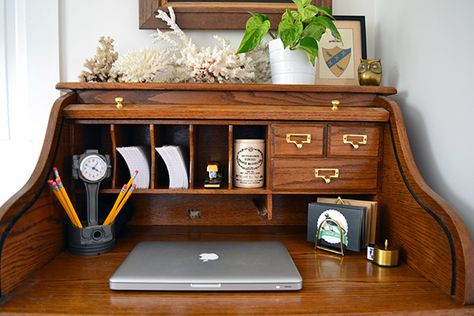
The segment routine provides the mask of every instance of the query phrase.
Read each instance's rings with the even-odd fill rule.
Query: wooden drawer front
[[[323,142],[325,125],[320,124],[318,125],[302,125],[282,124],[272,125],[272,141],[273,155],[276,156],[292,155],[303,156],[309,156],[307,155],[322,157],[323,155]]]
[[[376,157],[378,153],[380,137],[380,128],[376,126],[341,125],[329,125],[328,156],[357,156]]]
[[[318,159],[303,159],[296,158],[292,159],[272,159],[273,177],[273,190],[298,190],[302,191],[315,190],[325,190],[332,191],[336,190],[347,191],[358,191],[362,192],[371,191],[376,191],[377,187],[377,158],[356,158],[348,159],[340,158],[326,159],[322,158]],[[316,177],[317,172],[320,177]],[[324,175],[327,178],[325,182]]]

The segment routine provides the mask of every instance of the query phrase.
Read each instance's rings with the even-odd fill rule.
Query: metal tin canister
[[[265,145],[263,139],[236,139],[234,142],[234,186],[242,188],[258,188],[263,187],[265,174],[264,170],[265,152]]]

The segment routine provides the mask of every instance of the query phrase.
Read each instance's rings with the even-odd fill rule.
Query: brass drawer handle
[[[124,98],[122,97],[116,97],[115,100],[116,104],[116,108],[120,110],[121,108],[122,110],[123,106]]]
[[[361,145],[366,145],[367,143],[367,139],[368,139],[367,135],[348,134],[344,134],[346,135],[343,135],[343,143],[346,144],[350,144],[352,145],[354,149],[358,149],[360,146]]]
[[[286,134],[286,139],[287,143],[291,144],[291,143],[295,144],[298,149],[301,149],[305,143],[308,144],[312,143],[311,142],[311,134]],[[292,140],[292,137],[304,137],[307,139],[301,140]]]
[[[333,100],[331,101],[332,107],[332,111],[337,111],[340,104],[340,101],[338,100]]]
[[[339,169],[323,168],[319,169],[314,169],[316,179],[317,178],[322,178],[328,185],[332,180],[332,178],[339,178]]]

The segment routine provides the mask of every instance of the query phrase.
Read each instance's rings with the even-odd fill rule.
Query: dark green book
[[[365,207],[340,204],[309,203],[308,209],[307,238],[308,241],[315,242],[318,226],[325,221],[321,229],[319,237],[319,243],[325,247],[340,248],[341,236],[337,223],[342,228],[343,242],[345,249],[353,251],[360,251],[365,245],[365,235],[367,212],[367,208]]]

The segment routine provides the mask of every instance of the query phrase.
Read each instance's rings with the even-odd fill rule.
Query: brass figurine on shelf
[[[362,86],[378,86],[381,84],[382,76],[382,65],[380,59],[361,59],[358,69],[358,73],[359,83]]]
[[[207,167],[208,177],[205,181],[204,186],[206,188],[221,188],[222,176],[220,172],[219,163],[214,161],[211,161],[207,163]]]

